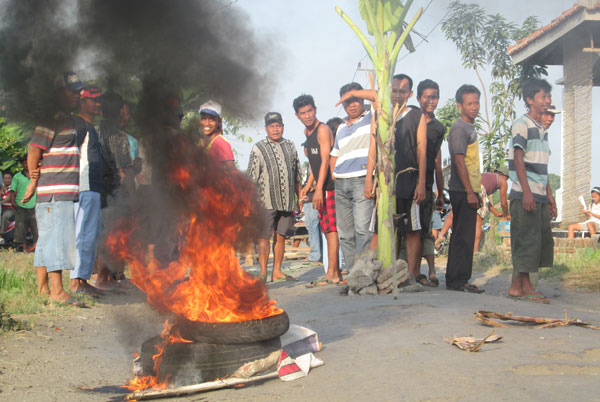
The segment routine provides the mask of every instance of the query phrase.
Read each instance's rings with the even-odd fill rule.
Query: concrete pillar
[[[584,195],[588,203],[591,178],[592,136],[592,93],[593,67],[598,58],[597,54],[581,52],[583,47],[589,46],[589,38],[574,34],[565,36],[563,44],[563,64],[564,80],[563,99],[562,168],[561,180],[562,194],[562,220],[563,226],[583,220],[584,215],[580,212],[581,208],[577,199],[578,195]]]

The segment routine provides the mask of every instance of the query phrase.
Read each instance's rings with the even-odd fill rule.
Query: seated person
[[[592,202],[588,209],[582,206],[582,212],[589,218],[585,221],[577,224],[573,224],[569,226],[568,238],[574,238],[574,233],[576,230],[579,231],[589,230],[591,236],[595,235],[600,228],[600,187],[594,187],[591,191]]]

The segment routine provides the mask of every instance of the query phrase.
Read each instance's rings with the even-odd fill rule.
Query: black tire
[[[284,334],[289,328],[290,324],[288,314],[284,311],[283,313],[263,319],[239,322],[213,323],[196,322],[183,319],[177,321],[176,327],[183,338],[191,341],[218,344],[245,344],[263,341],[278,337]]]
[[[264,358],[273,352],[282,349],[279,337],[267,341],[236,345],[201,343],[175,343],[167,346],[162,356],[162,360],[159,366],[159,382],[168,377],[170,383],[176,386],[195,384],[214,380],[232,374],[245,363]],[[161,343],[161,338],[157,336],[144,342],[141,355],[143,375],[155,375],[152,357],[157,352],[155,345]]]

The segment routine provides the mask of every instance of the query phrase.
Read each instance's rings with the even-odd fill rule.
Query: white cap
[[[220,104],[212,100],[208,100],[208,101],[201,105],[199,109],[200,114],[204,113],[212,115],[216,117],[221,117],[222,108]]]

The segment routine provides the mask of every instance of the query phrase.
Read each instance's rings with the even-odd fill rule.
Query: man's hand
[[[373,199],[374,198],[373,189],[373,177],[371,176],[372,177],[367,176],[365,179],[364,194],[365,198],[369,199]]]
[[[548,200],[548,208],[551,218],[552,219],[556,219],[557,215],[557,210],[555,201],[553,197],[554,196],[549,195]]]
[[[32,198],[35,193],[37,185],[37,181],[33,179],[27,187],[25,194],[21,200],[21,204],[25,204],[26,203]]]
[[[443,210],[444,206],[444,200],[443,196],[438,196],[436,200],[435,207],[436,205],[436,210]]]
[[[536,203],[532,193],[530,192],[523,192],[523,198],[522,202],[523,204],[523,208],[525,211],[532,212],[536,210]]]
[[[314,209],[319,210],[323,207],[323,190],[316,189],[313,195],[313,199],[312,203]]]
[[[425,185],[423,184],[418,184],[415,190],[413,199],[415,200],[417,204],[421,203],[425,200],[426,196]]]
[[[476,210],[480,208],[480,203],[479,199],[475,193],[473,192],[469,192],[471,193],[467,193],[467,202],[469,206],[471,208]]]

